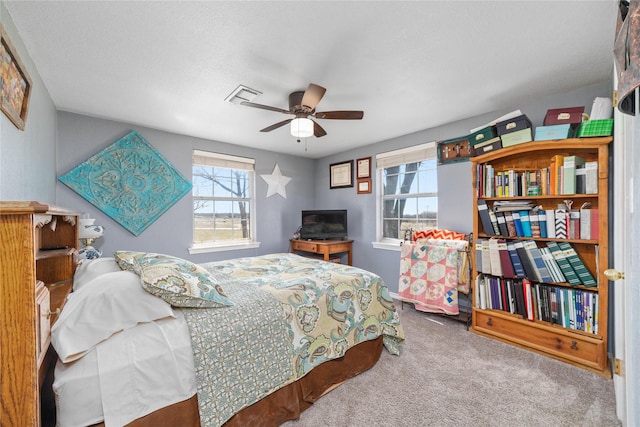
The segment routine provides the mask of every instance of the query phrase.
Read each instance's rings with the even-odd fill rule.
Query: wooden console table
[[[290,239],[291,245],[291,253],[298,251],[314,253],[323,255],[325,261],[330,261],[330,254],[342,253],[346,252],[348,255],[348,265],[352,265],[352,246],[353,240],[308,240]]]

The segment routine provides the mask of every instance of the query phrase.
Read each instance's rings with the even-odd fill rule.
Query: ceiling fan
[[[359,120],[363,118],[364,111],[337,111],[317,112],[316,107],[326,92],[326,89],[318,85],[311,83],[305,91],[300,91],[292,92],[289,96],[289,109],[287,110],[246,101],[241,102],[241,105],[278,112],[295,116],[262,129],[261,132],[269,132],[290,123],[292,124],[291,129],[292,135],[299,138],[311,136],[320,137],[326,135],[326,131],[316,122],[309,118],[322,119],[353,120]]]

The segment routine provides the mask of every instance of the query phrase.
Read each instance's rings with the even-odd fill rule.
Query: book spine
[[[514,242],[507,242],[507,249],[509,253],[512,263],[514,269],[514,273],[517,278],[525,278],[526,274],[522,265],[522,263],[516,250]]]
[[[523,242],[524,247],[530,255],[531,258],[538,277],[538,281],[545,283],[552,282],[551,277],[542,257],[541,253],[535,241],[531,240]]]
[[[532,237],[532,233],[531,226],[529,211],[523,210],[522,209],[519,213],[522,226],[523,234],[524,237]]]
[[[594,277],[589,271],[586,267],[573,247],[567,242],[559,242],[558,244],[560,248],[565,254],[565,256],[582,284],[587,287],[594,287],[598,285]]]
[[[520,218],[520,213],[516,211],[513,211],[512,214],[517,236],[520,237],[524,237],[521,219]]]
[[[547,230],[547,217],[546,210],[541,209],[539,210],[538,211],[538,217],[540,233],[540,237],[542,238],[546,238],[548,237]]]
[[[580,239],[587,240],[591,239],[591,209],[580,209]]]
[[[546,215],[547,235],[548,238],[556,238],[555,227],[555,210],[551,209],[546,209],[548,210],[545,210]]]
[[[598,194],[598,161],[593,161],[591,162],[585,162],[585,176],[586,174],[585,183],[585,190],[586,194]]]
[[[498,239],[498,248],[501,264],[502,276],[506,278],[515,278],[515,273],[509,252],[507,248],[507,243],[505,239]]]
[[[567,239],[567,230],[566,213],[567,215],[566,209],[562,208],[558,208],[560,209],[555,210],[555,238],[560,239]]]
[[[489,209],[489,215],[493,231],[493,235],[500,235],[500,230],[498,224],[497,216],[493,210]]]
[[[557,242],[547,242],[547,246],[553,255],[565,278],[568,283],[572,285],[579,285],[582,283],[580,279],[575,272],[573,268],[567,259],[565,254]]]
[[[515,237],[517,236],[517,232],[515,226],[514,220],[513,219],[513,215],[511,211],[506,211],[505,214],[505,219],[507,226],[508,236],[511,237]]]
[[[490,235],[495,235],[493,227],[489,213],[489,209],[485,200],[479,199],[477,203],[478,212],[480,216],[481,221],[485,234]]]

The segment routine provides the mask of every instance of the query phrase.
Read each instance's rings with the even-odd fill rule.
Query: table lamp
[[[99,258],[102,252],[92,246],[96,239],[98,239],[102,237],[104,233],[104,227],[100,225],[94,225],[95,219],[89,218],[81,218],[79,221],[79,228],[78,232],[80,241],[84,247],[80,249],[78,254],[80,259],[86,259],[90,260]]]

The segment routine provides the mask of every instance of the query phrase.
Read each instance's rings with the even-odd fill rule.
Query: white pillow
[[[76,291],[94,279],[105,273],[122,271],[121,270],[113,257],[107,257],[91,260],[83,260],[81,264],[79,264],[74,275],[73,290]]]
[[[112,335],[122,330],[136,326],[137,324],[175,316],[170,305],[161,299],[147,292],[141,287],[139,275],[128,271],[116,271],[102,274],[84,285],[77,291],[70,294],[60,316],[55,323],[51,332],[51,341],[61,360],[66,363],[81,358],[97,344],[107,339]]]

